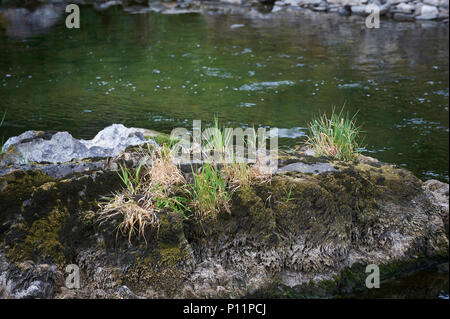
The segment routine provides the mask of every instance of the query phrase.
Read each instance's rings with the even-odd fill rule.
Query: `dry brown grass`
[[[159,220],[156,213],[159,211],[153,206],[152,201],[142,200],[142,198],[137,200],[137,196],[130,194],[128,190],[124,190],[120,193],[116,193],[112,199],[108,199],[108,201],[99,204],[100,208],[99,215],[100,213],[100,221],[104,222],[110,219],[118,216],[122,216],[122,220],[117,229],[124,234],[128,234],[128,239],[130,242],[132,236],[137,233],[139,237],[141,236],[145,239],[145,235],[144,233],[147,226],[151,226],[155,228],[159,228]]]
[[[147,178],[149,178],[151,184],[158,185],[162,185],[169,188],[175,185],[178,185],[186,182],[184,177],[178,168],[174,163],[174,161],[169,149],[166,147],[162,147],[161,149],[152,153],[152,165],[150,169],[148,169],[149,172]]]
[[[250,187],[251,185],[265,183],[270,181],[272,176],[264,166],[257,162],[257,163],[253,165],[249,165],[245,163],[233,163],[224,165],[221,171],[223,177],[228,181],[230,189],[233,192],[243,187]]]
[[[252,167],[247,165],[246,163],[229,163],[224,165],[221,170],[221,174],[226,181],[228,182],[231,193],[242,187],[247,187],[251,185],[252,181]]]
[[[154,228],[159,228],[159,222],[158,213],[167,210],[177,211],[184,215],[180,208],[184,207],[184,198],[174,195],[177,191],[177,186],[186,182],[182,174],[173,161],[168,148],[162,148],[151,153],[152,165],[146,164],[138,168],[134,181],[133,187],[130,187],[129,177],[123,178],[125,173],[128,176],[134,176],[126,169],[122,168],[121,175],[123,181],[126,187],[121,192],[117,193],[111,198],[107,198],[107,201],[99,204],[100,208],[99,214],[100,221],[104,222],[110,219],[121,215],[123,219],[118,228],[123,234],[127,234],[130,242],[132,236],[136,234],[145,238],[144,234],[146,227],[150,226]],[[147,154],[142,154],[144,159]]]

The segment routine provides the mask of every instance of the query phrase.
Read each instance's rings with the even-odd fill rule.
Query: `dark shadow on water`
[[[379,288],[367,289],[358,293],[339,296],[337,298],[378,299],[449,299],[449,272],[438,272],[435,268],[418,272],[402,278],[396,279],[386,283],[381,283]]]

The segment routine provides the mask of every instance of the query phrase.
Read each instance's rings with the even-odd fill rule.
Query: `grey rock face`
[[[0,298],[11,299],[29,299],[33,298],[46,299],[53,298],[54,292],[54,286],[56,281],[61,281],[62,273],[58,271],[57,267],[53,265],[42,264],[36,265],[32,262],[24,262],[19,265],[20,267],[10,265],[0,252]]]
[[[429,180],[424,183],[422,187],[430,200],[433,204],[440,209],[440,214],[442,219],[444,223],[444,226],[448,237],[449,231],[449,184],[443,183],[439,181],[435,180]]]
[[[34,131],[28,131],[18,136],[8,139],[3,148],[4,153],[14,147],[14,155],[9,160],[10,164],[27,164],[30,162],[40,163],[45,162],[54,164],[59,163],[69,162],[75,159],[80,160],[88,158],[116,156],[127,147],[148,143],[156,143],[151,140],[147,141],[144,136],[141,130],[134,128],[127,128],[121,124],[114,124],[101,131],[91,140],[82,140],[75,139],[69,132],[59,132],[53,135]]]
[[[403,3],[401,3],[394,8],[395,12],[403,13],[408,14],[410,14],[414,12],[415,10],[415,6],[411,4]]]
[[[358,0],[328,0],[324,1],[316,0],[278,0],[274,8],[273,12],[282,7],[292,11],[295,7],[315,11],[321,11],[336,12],[343,16],[354,15],[366,16],[375,12],[375,8],[379,8],[378,13],[382,16],[392,17],[398,21],[430,20],[436,19],[443,21],[448,17],[448,13],[444,10],[448,10],[448,0]]]
[[[410,14],[400,13],[395,13],[393,17],[395,19],[393,20],[402,21],[413,21],[414,19],[414,15]]]
[[[0,176],[5,175],[19,168],[26,171],[33,170],[41,170],[45,174],[51,177],[58,178],[62,178],[73,173],[81,173],[100,169],[105,168],[105,161],[97,161],[93,162],[83,161],[68,163],[52,164],[45,165],[35,164],[26,164],[19,166],[21,167],[14,166],[3,169],[0,170]],[[118,170],[118,166],[111,168],[111,170]]]
[[[339,171],[336,169],[328,163],[323,163],[307,164],[300,162],[296,163],[293,163],[285,166],[279,169],[277,173],[286,172],[295,172],[308,173],[317,174],[325,172],[334,171]]]

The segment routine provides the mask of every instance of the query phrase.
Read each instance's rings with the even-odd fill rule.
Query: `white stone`
[[[283,1],[285,5],[298,6],[301,1],[302,0],[285,0]]]
[[[352,5],[351,10],[353,14],[361,15],[365,15],[366,13],[366,7],[368,7],[364,5],[360,5],[358,6],[353,6]]]
[[[275,1],[274,6],[277,6],[282,7],[286,5],[287,4],[283,1]]]
[[[388,0],[387,3],[391,5],[395,5],[401,3],[408,2],[411,0]]]
[[[439,11],[436,7],[427,5],[423,5],[418,13],[421,15],[438,15]]]
[[[274,13],[278,12],[283,10],[283,7],[276,5],[274,5],[271,12]]]
[[[406,13],[413,13],[415,10],[415,6],[411,4],[403,3],[399,3],[395,8],[395,9],[397,12]]]
[[[220,2],[232,4],[240,4],[243,2],[240,0],[220,0]]]

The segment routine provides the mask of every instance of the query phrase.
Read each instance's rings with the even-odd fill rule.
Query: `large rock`
[[[445,229],[448,237],[449,229],[449,184],[444,183],[436,180],[428,180],[423,184],[423,188],[430,200],[436,207],[440,209],[440,213],[442,218],[444,222]]]
[[[170,297],[193,298],[270,296],[284,296],[287,291],[303,297],[314,296],[328,297],[343,292],[365,288],[365,265],[374,263],[380,266],[381,277],[385,280],[433,261],[448,259],[448,196],[448,185],[437,182],[422,182],[406,170],[364,157],[358,162],[345,163],[292,153],[280,155],[280,172],[270,182],[240,189],[233,196],[231,214],[223,213],[215,220],[207,220],[200,224],[194,220],[185,221],[178,213],[169,211],[159,214],[160,229],[146,229],[145,240],[132,236],[130,244],[127,237],[117,232],[118,218],[100,224],[97,213],[97,203],[102,197],[120,189],[122,184],[115,172],[97,170],[60,179],[50,177],[39,171],[14,171],[0,177],[0,249],[2,273],[0,284],[0,298],[7,290],[10,297],[99,298],[158,298]],[[82,275],[81,290],[67,290],[57,275],[69,264],[79,265]],[[19,287],[20,278],[37,278],[34,286],[30,280]],[[5,290],[5,281],[18,288]],[[33,263],[25,268],[23,263],[29,260]]]
[[[121,124],[114,124],[99,132],[92,140],[75,139],[70,133],[66,132],[50,133],[51,132],[28,131],[18,136],[9,138],[3,146],[3,151],[5,154],[0,157],[0,166],[27,164],[31,162],[40,163],[61,163],[90,158],[96,158],[116,156],[129,146],[134,146],[146,143],[155,143],[151,140],[146,140],[142,129],[131,128],[127,128]]]
[[[416,13],[418,14],[416,17],[416,19],[421,20],[432,20],[438,18],[439,12],[439,11],[436,7],[427,5],[424,5],[419,8]]]

